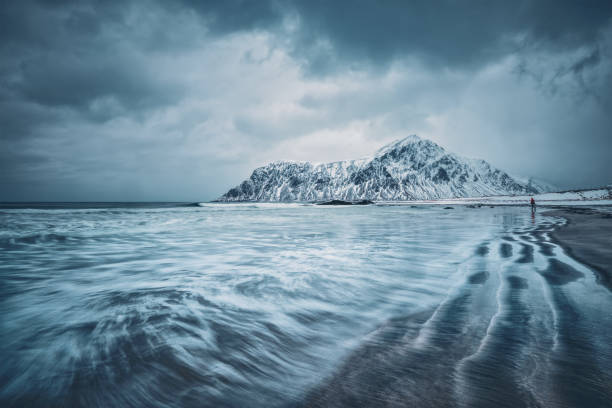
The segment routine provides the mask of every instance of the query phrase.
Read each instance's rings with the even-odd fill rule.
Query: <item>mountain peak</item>
[[[381,150],[393,148],[418,142],[422,140],[420,137],[415,134],[410,135],[402,138],[396,139],[393,141],[383,146],[379,149],[379,151]]]
[[[427,139],[423,139],[416,134],[412,134],[405,137],[398,139],[397,139],[393,142],[390,144],[403,144],[401,145],[408,144],[418,142]]]
[[[400,200],[433,199],[537,193],[542,191],[542,186],[513,177],[483,161],[466,159],[449,152],[434,142],[411,135],[392,142],[382,147],[370,158],[318,164],[306,162],[277,162],[255,170],[250,178],[220,197],[218,201],[311,201],[337,199],[348,200]]]
[[[376,152],[376,156],[381,156],[390,151],[400,149],[404,147],[413,145],[418,144],[423,144],[431,147],[435,147],[444,150],[435,143],[427,139],[422,138],[416,135],[417,134],[413,134],[403,138],[397,139],[392,142],[387,144],[382,147]]]

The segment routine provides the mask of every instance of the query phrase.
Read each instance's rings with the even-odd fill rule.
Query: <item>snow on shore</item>
[[[407,201],[400,202],[394,201],[382,202],[377,203],[392,204],[432,204],[447,205],[451,204],[460,205],[529,205],[530,197],[534,198],[538,206],[555,206],[578,205],[612,205],[612,185],[604,188],[585,190],[580,190],[530,195],[511,195],[480,197],[437,200],[429,200]]]

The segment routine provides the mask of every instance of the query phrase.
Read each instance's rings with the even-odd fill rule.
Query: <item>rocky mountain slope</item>
[[[412,135],[384,146],[369,158],[318,164],[299,162],[277,161],[254,170],[251,177],[221,196],[217,201],[314,201],[335,199],[348,200],[414,200],[539,193],[549,188],[544,184],[522,180],[493,167],[484,160],[467,159],[449,152],[434,142]]]

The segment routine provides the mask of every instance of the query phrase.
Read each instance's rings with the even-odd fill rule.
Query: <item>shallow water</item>
[[[298,205],[212,204],[201,207],[175,207],[171,205],[123,206],[0,208],[0,406],[236,406],[262,407],[308,405],[329,406],[381,405],[462,406],[573,406],[586,401],[592,406],[606,406],[612,395],[612,328],[610,292],[596,284],[592,273],[548,240],[547,232],[562,220],[538,215],[533,220],[524,208],[462,208],[390,206],[328,207]]]

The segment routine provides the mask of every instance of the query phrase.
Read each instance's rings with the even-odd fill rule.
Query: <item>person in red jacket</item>
[[[531,197],[530,202],[532,212],[533,214],[536,210],[536,205],[535,201],[533,197]]]

